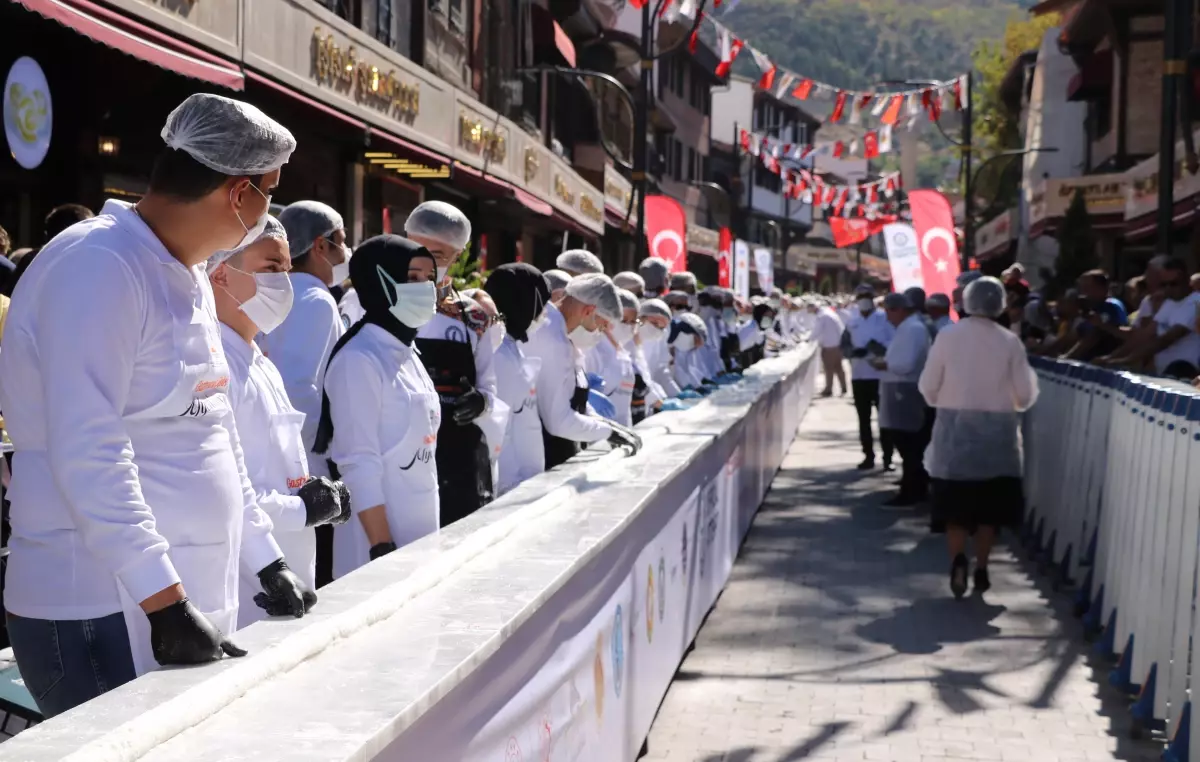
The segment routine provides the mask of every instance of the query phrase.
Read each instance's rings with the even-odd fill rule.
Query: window
[[[354,11],[355,0],[320,0],[321,4],[329,10],[334,12],[341,18],[356,24],[357,22]]]
[[[449,0],[449,13],[450,25],[455,31],[466,32],[466,19],[464,11],[464,0]]]
[[[376,11],[374,36],[381,42],[389,47],[393,46],[392,25],[393,17],[392,0],[375,0]]]
[[[685,81],[686,67],[677,56],[672,69],[674,75],[672,87],[673,92],[681,98],[686,98]]]
[[[696,181],[696,163],[697,153],[693,148],[689,147],[687,150],[687,158],[686,173],[684,179],[689,182]]]
[[[683,176],[683,146],[681,142],[673,138],[670,140],[673,145],[674,159],[672,176],[676,181],[681,181]]]

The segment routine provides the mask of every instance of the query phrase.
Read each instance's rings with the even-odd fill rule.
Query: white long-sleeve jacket
[[[525,350],[528,356],[538,358],[541,362],[538,384],[538,410],[544,427],[551,435],[573,441],[591,443],[606,439],[612,431],[601,419],[575,412],[570,406],[577,384],[586,387],[581,356],[568,339],[564,317],[555,305],[549,303],[546,307],[546,323],[530,335]]]

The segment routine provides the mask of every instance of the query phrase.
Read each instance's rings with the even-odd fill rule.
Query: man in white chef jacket
[[[236,627],[238,563],[262,579],[269,605],[286,601],[291,612],[301,616],[316,597],[287,567],[249,483],[227,393],[229,375],[204,262],[215,252],[255,239],[266,225],[270,194],[296,144],[290,133],[253,106],[217,95],[191,95],[168,116],[162,135],[166,145],[154,163],[146,196],[134,206],[109,201],[99,216],[73,226],[49,243],[24,275],[13,297],[0,364],[0,405],[16,451],[10,492],[12,535],[5,591],[8,631],[23,679],[45,716],[57,715],[162,664],[193,664],[246,653],[225,638]]]
[[[292,265],[289,275],[294,291],[293,305],[283,323],[264,340],[262,349],[278,369],[292,405],[305,416],[302,432],[310,474],[317,476],[330,476],[326,457],[312,454],[321,408],[325,370],[332,349],[347,329],[330,288],[348,279],[350,252],[341,215],[326,204],[306,199],[291,204],[280,213],[279,219],[286,230]],[[333,531],[322,524],[317,530],[317,582],[320,587],[333,580],[332,563]]]
[[[256,334],[270,335],[284,320],[293,304],[293,289],[287,272],[290,262],[287,240],[282,224],[270,217],[266,231],[256,241],[240,249],[217,253],[208,261],[207,268],[214,295],[223,346],[230,370],[229,398],[241,438],[246,469],[260,508],[271,518],[274,536],[292,569],[310,588],[315,588],[316,540],[314,526],[343,523],[351,518],[350,494],[343,484],[324,477],[309,477],[307,452],[301,436],[305,415],[294,410],[276,367],[255,345]],[[237,626],[241,629],[275,612],[257,605],[255,600],[266,594],[256,576],[242,571]]]
[[[503,445],[504,428],[488,425],[496,411],[497,389],[493,342],[480,340],[487,325],[453,287],[449,269],[470,244],[471,223],[459,209],[445,202],[429,201],[416,206],[405,222],[405,236],[426,248],[434,257],[437,266],[438,310],[431,320],[419,328],[415,346],[440,398],[442,415],[435,455],[438,467],[441,526],[447,526],[469,515],[495,497],[490,452]]]

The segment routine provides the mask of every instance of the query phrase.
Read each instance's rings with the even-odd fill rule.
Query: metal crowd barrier
[[[1080,363],[1034,358],[1042,395],[1023,423],[1029,511],[1022,538],[1041,562],[1053,572],[1055,585],[1077,585],[1075,608],[1100,655],[1118,660],[1108,677],[1110,685],[1136,698],[1131,708],[1135,737],[1149,730],[1166,730],[1171,740],[1163,759],[1178,762],[1200,755],[1200,728],[1195,728],[1189,699],[1193,681],[1192,639],[1197,627],[1197,550],[1200,539],[1200,390],[1169,380],[1098,368]]]

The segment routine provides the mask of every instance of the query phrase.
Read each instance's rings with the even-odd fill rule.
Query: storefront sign
[[[526,184],[532,183],[537,177],[540,166],[536,150],[531,147],[527,147],[524,152],[524,177]]]
[[[622,214],[628,209],[632,196],[632,186],[629,180],[625,179],[614,167],[606,166],[604,178],[604,192],[606,205]]]
[[[1123,216],[1126,204],[1126,175],[1122,173],[1069,178],[1049,178],[1036,185],[1030,201],[1030,226],[1042,221],[1063,218],[1076,192],[1082,190],[1089,215],[1093,217],[1118,214]]]
[[[16,162],[25,169],[34,169],[42,163],[50,147],[53,119],[51,92],[44,73],[37,61],[29,57],[21,57],[16,60],[8,72],[3,91],[3,117],[6,140],[11,154]]]
[[[604,215],[603,210],[596,197],[588,193],[584,192],[580,194],[579,209],[584,216],[596,222],[602,223]]]
[[[1159,176],[1158,170],[1159,158],[1157,155],[1132,167],[1125,173],[1126,183],[1126,199],[1124,214],[1126,221],[1156,213],[1158,206]],[[1174,174],[1173,199],[1175,203],[1186,200],[1200,193],[1200,173],[1194,175],[1188,171],[1184,143],[1180,140],[1176,145],[1175,154],[1177,158]],[[1196,139],[1200,140],[1200,131],[1196,131]]]
[[[382,71],[379,67],[359,58],[357,48],[352,45],[340,47],[332,34],[324,33],[321,27],[316,27],[313,32],[314,70],[318,83],[334,87],[351,94],[357,102],[373,107],[401,120],[412,121],[420,112],[420,89],[418,84],[410,84],[400,79],[395,70]]]
[[[503,164],[507,156],[507,146],[506,131],[502,129],[495,129],[474,118],[465,112],[461,112],[459,122],[459,146],[482,158],[486,161]]]
[[[1005,247],[1015,238],[1016,224],[1016,209],[1009,209],[985,224],[976,232],[975,252],[976,256],[981,257],[994,253]]]
[[[687,225],[687,247],[689,252],[702,254],[714,257],[718,256],[720,248],[720,232],[696,225]]]
[[[563,203],[571,206],[575,206],[575,196],[566,180],[564,180],[562,174],[555,174],[553,184],[553,192]]]

